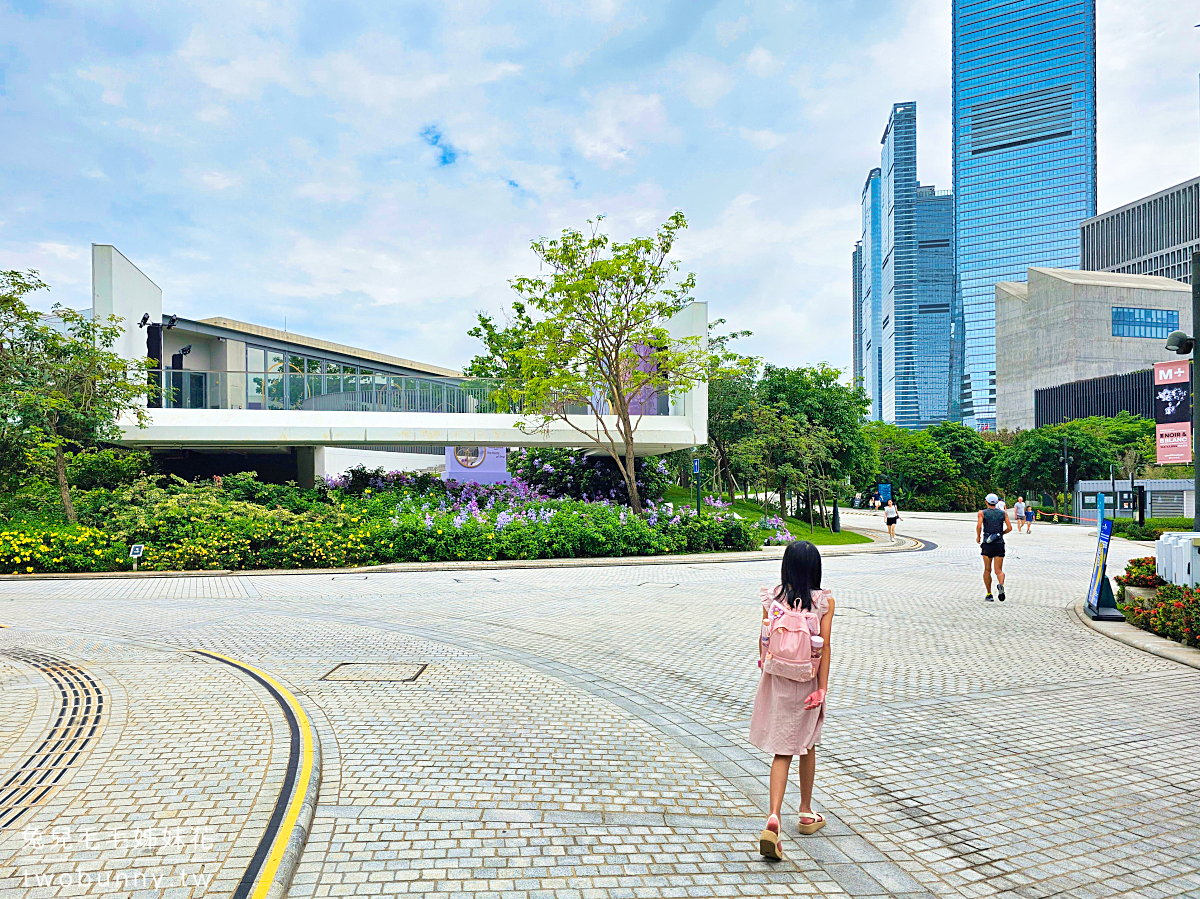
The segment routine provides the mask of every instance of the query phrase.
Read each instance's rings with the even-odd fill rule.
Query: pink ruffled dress
[[[804,755],[819,742],[825,715],[825,703],[816,709],[806,710],[804,706],[806,698],[819,687],[819,679],[815,677],[810,681],[802,682],[764,673],[760,678],[750,725],[749,740],[756,747],[768,753],[779,755]],[[822,618],[828,611],[831,591],[821,590],[812,592],[813,611]],[[761,596],[764,609],[768,610],[781,589],[777,586],[762,588]]]

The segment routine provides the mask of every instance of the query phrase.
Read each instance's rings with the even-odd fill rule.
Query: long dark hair
[[[810,611],[812,607],[812,591],[821,589],[822,563],[819,551],[813,543],[806,541],[796,541],[786,547],[781,566],[781,581],[782,593],[789,606],[794,609],[799,602],[802,611]]]

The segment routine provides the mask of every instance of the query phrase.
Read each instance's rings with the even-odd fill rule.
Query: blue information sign
[[[1093,612],[1098,612],[1102,585],[1106,575],[1106,558],[1112,533],[1113,519],[1102,517],[1098,523],[1098,541],[1091,581],[1087,598],[1087,605]],[[1100,513],[1102,514],[1103,508],[1101,504]]]
[[[892,498],[892,485],[888,483],[878,485],[878,492],[882,501],[886,502]]]
[[[700,461],[698,458],[693,460],[693,474],[699,474],[700,470]]]

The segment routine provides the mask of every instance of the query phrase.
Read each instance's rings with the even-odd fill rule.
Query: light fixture
[[[179,352],[180,355],[183,356],[189,355],[192,349],[192,345],[189,344],[181,348]]]
[[[175,327],[178,319],[178,315],[170,315],[165,325],[165,329],[169,330]]]
[[[1179,330],[1175,330],[1168,336],[1165,348],[1180,355],[1185,355],[1192,352],[1196,342],[1184,332]]]
[[[150,317],[149,312],[143,314],[138,326],[140,328],[144,328],[149,321]]]

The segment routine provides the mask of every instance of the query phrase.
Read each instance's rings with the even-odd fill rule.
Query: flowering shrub
[[[551,449],[518,449],[508,456],[508,470],[522,482],[550,497],[586,500],[604,500],[628,505],[628,493],[624,480],[614,461],[607,456],[589,456],[583,450]],[[644,505],[660,502],[672,479],[670,471],[661,458],[646,457],[635,460],[635,470],[639,493]]]
[[[1156,572],[1156,558],[1152,556],[1132,559],[1128,562],[1124,574],[1116,576],[1114,580],[1118,585],[1136,587],[1157,587],[1166,583]]]
[[[6,529],[0,532],[0,573],[21,574],[39,572],[84,572],[122,569],[130,567],[127,545],[119,538],[94,528],[66,526],[59,528]]]
[[[784,519],[778,516],[764,516],[757,521],[756,526],[758,530],[774,532],[768,535],[765,540],[766,545],[780,545],[792,542],[796,539],[791,533]]]
[[[1125,603],[1120,607],[1128,622],[1138,627],[1163,637],[1181,642],[1190,646],[1200,646],[1200,594],[1191,589],[1171,584],[1166,584],[1158,588],[1156,597],[1141,604]]]
[[[394,562],[517,559],[639,555],[752,549],[761,541],[747,524],[728,513],[697,514],[689,508],[663,515],[655,508],[639,516],[617,503],[551,499],[523,483],[492,485],[452,482],[427,483],[417,475],[367,473],[372,477],[316,490],[258,483],[252,476],[236,475],[191,484],[178,478],[144,479],[118,489],[82,492],[75,503],[84,527],[60,528],[41,522],[10,522],[0,543],[0,565],[6,573],[115,570],[129,567],[128,545],[146,544],[140,567],[147,570],[189,570],[344,567]]]

